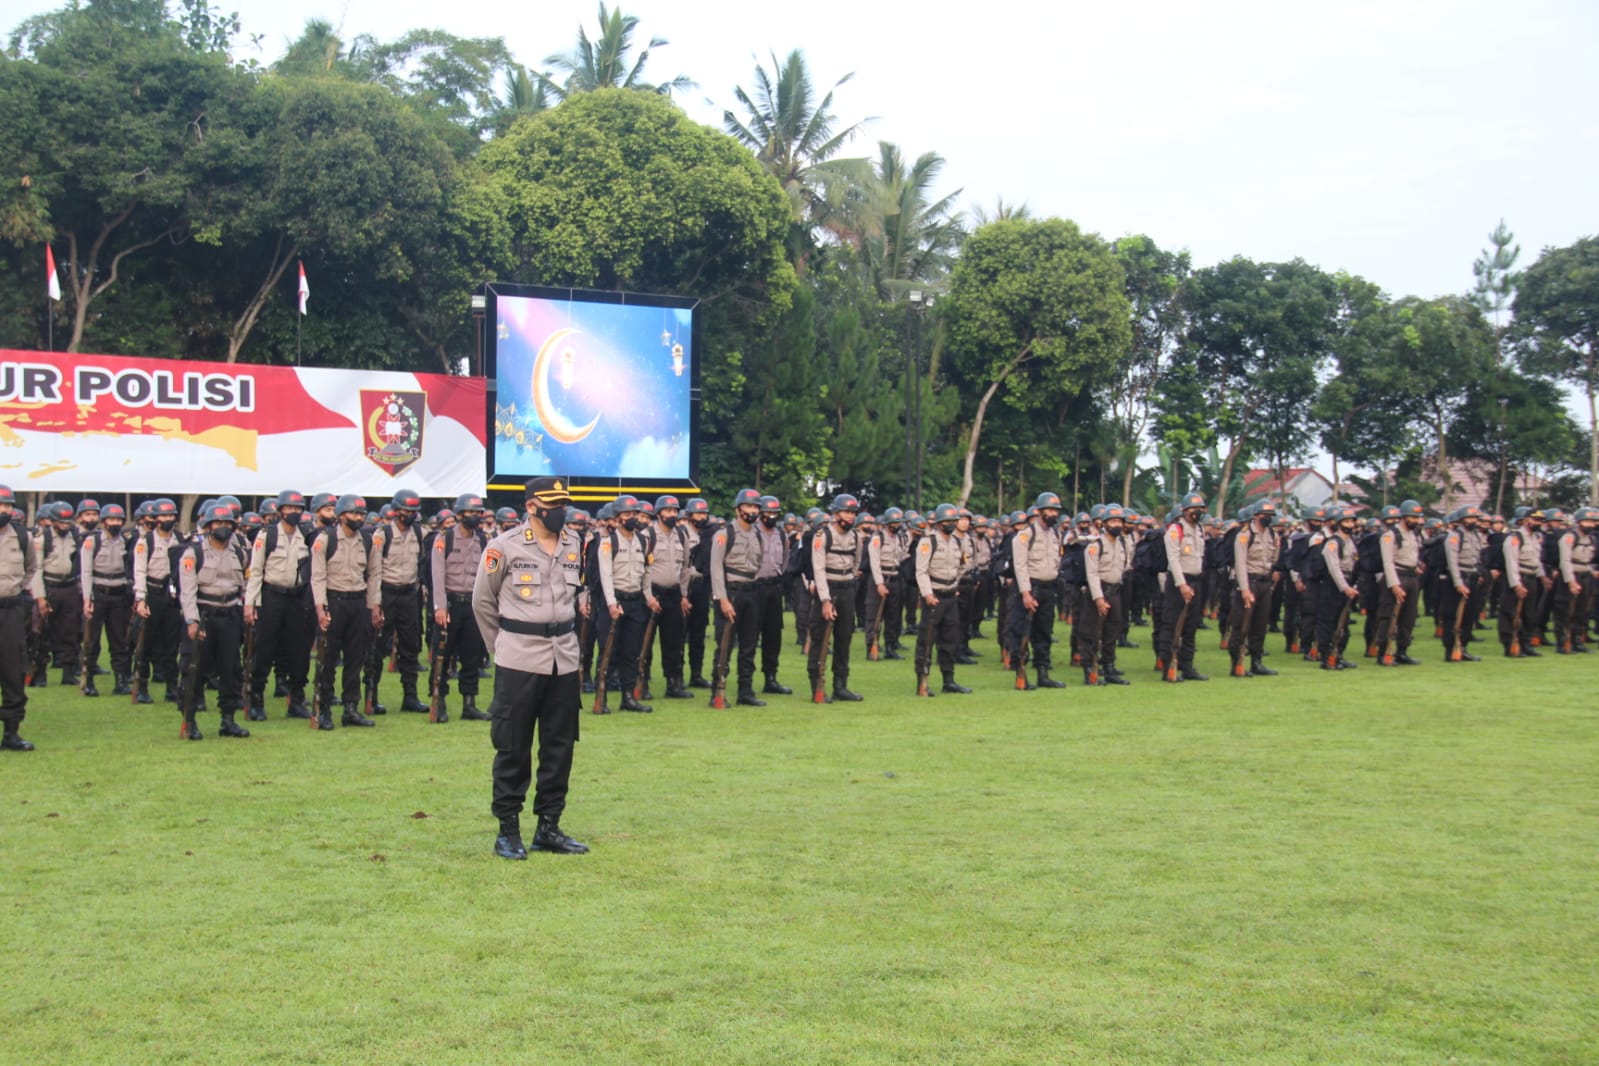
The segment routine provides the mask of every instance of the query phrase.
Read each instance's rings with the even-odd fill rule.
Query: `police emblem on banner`
[[[397,476],[420,458],[422,449],[426,392],[418,391],[360,390],[365,456],[391,476]]]

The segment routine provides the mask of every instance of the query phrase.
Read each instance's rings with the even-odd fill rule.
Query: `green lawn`
[[[817,707],[794,695],[757,711],[657,700],[655,715],[584,716],[565,829],[594,847],[590,855],[505,862],[491,855],[487,725],[391,714],[374,729],[318,734],[273,709],[249,741],[218,740],[211,713],[202,744],[179,743],[175,710],[36,690],[25,733],[40,750],[0,756],[0,1061],[14,1063],[1064,1063],[1595,1063],[1599,1057],[1599,731],[1593,695],[1599,656],[1445,665],[1431,638],[1417,643],[1423,666],[1329,675],[1276,651],[1279,679],[1227,679],[1213,631],[1200,634],[1208,684],[1159,685],[1146,648],[1124,654],[1132,688],[1085,690],[1072,669],[1066,691],[1015,693],[986,641],[983,665],[960,671],[977,693],[916,701],[909,663],[859,664],[852,678],[865,703]],[[802,689],[803,665],[790,647],[783,678]]]

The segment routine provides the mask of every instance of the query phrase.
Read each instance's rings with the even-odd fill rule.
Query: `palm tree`
[[[543,111],[549,106],[548,92],[542,79],[529,73],[527,68],[517,65],[506,72],[502,96],[497,100],[498,106],[494,118],[495,129],[502,131],[510,126],[518,117]]]
[[[861,252],[875,287],[886,298],[915,284],[936,280],[946,274],[965,235],[962,214],[950,210],[961,189],[930,202],[931,188],[946,161],[935,152],[924,153],[908,168],[897,145],[881,141],[870,185],[859,193],[850,213],[854,221],[852,240]]]
[[[1008,203],[1001,197],[996,197],[994,206],[991,210],[978,206],[973,211],[973,230],[993,222],[1011,220],[1026,221],[1034,219],[1030,208],[1025,202],[1019,205]]]
[[[764,168],[778,179],[790,199],[794,223],[821,222],[826,206],[819,184],[828,178],[859,182],[867,176],[864,160],[833,160],[834,156],[868,119],[835,132],[836,117],[830,112],[834,92],[854,75],[844,74],[817,102],[803,53],[796,49],[780,62],[773,51],[771,72],[757,65],[753,94],[738,86],[734,93],[747,115],[742,120],[731,111],[724,111],[724,129],[756,153]]]
[[[580,26],[577,45],[572,53],[551,55],[544,61],[566,75],[559,83],[549,74],[537,75],[543,86],[557,101],[570,95],[605,88],[635,89],[668,95],[673,91],[691,88],[696,84],[683,74],[657,85],[643,81],[642,72],[651,50],[670,43],[663,38],[652,38],[629,67],[628,58],[632,45],[631,39],[639,21],[636,16],[626,16],[618,9],[610,11],[602,0],[599,6],[600,33],[592,42]]]

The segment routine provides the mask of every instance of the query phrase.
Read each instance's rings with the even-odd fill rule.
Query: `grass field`
[[[1599,655],[1447,666],[1429,637],[1419,667],[1329,675],[1276,651],[1279,679],[1227,679],[1213,631],[1199,634],[1209,684],[1159,685],[1144,630],[1133,631],[1146,649],[1124,653],[1131,688],[1086,690],[1070,669],[1066,691],[1014,693],[985,641],[984,665],[960,671],[976,694],[914,700],[909,663],[859,664],[851,678],[865,703],[816,707],[793,695],[754,711],[657,699],[655,715],[584,716],[565,828],[594,852],[510,864],[491,855],[487,725],[391,714],[374,729],[317,734],[273,708],[248,741],[217,740],[211,713],[202,744],[179,743],[175,710],[35,690],[24,733],[40,750],[0,756],[1,1062],[38,1063],[1503,1063],[1599,1063],[1599,732],[1593,691]],[[803,664],[790,648],[783,677],[802,688]]]

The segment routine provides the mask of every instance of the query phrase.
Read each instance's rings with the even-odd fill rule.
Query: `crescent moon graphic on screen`
[[[585,426],[576,426],[557,411],[551,401],[548,379],[549,365],[559,341],[578,331],[571,328],[562,328],[551,333],[539,350],[532,369],[532,395],[536,415],[550,438],[562,444],[575,444],[587,437],[595,428],[600,418],[598,414]]]

